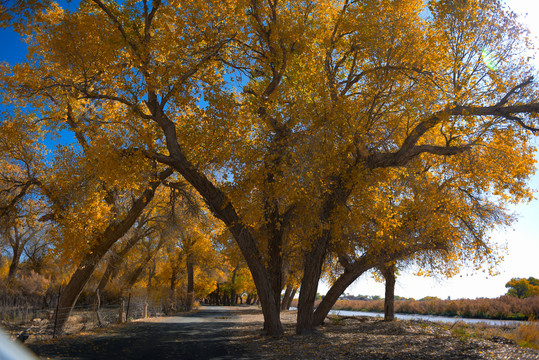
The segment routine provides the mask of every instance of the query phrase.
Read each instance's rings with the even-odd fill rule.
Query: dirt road
[[[245,315],[254,314],[259,314],[260,310],[250,307],[224,307],[202,306],[199,312],[178,316],[154,318],[142,321],[137,321],[121,326],[109,329],[101,333],[95,333],[70,337],[66,337],[50,343],[34,344],[27,346],[41,358],[46,359],[75,359],[80,360],[119,359],[183,359],[253,359],[248,354],[240,335],[236,335],[232,328],[245,320]]]

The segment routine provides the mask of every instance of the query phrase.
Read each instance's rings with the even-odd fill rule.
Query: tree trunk
[[[288,302],[286,306],[286,310],[289,310],[292,304],[292,302],[296,293],[298,289],[297,287],[294,287],[290,296],[288,300]]]
[[[286,288],[281,304],[281,311],[286,310],[291,295],[293,290],[293,286],[289,284],[286,287]]]
[[[315,241],[307,255],[304,262],[304,272],[300,290],[300,294],[298,302],[298,317],[296,329],[296,334],[311,334],[314,328],[314,304],[316,297],[318,283],[320,279],[323,264],[329,242],[331,238],[331,217],[334,211],[337,207],[345,205],[348,198],[353,188],[346,186],[346,177],[350,175],[353,167],[348,167],[343,174],[336,176],[330,186],[330,188],[325,197],[321,208],[319,212],[319,218],[322,229],[322,233]]]
[[[165,242],[164,238],[160,238],[158,243],[156,247],[153,251],[147,254],[145,258],[139,262],[139,266],[134,270],[130,274],[126,275],[125,285],[125,289],[131,289],[135,284],[138,280],[143,271],[152,258],[161,248]],[[174,267],[173,270],[174,273]]]
[[[322,266],[326,252],[327,245],[330,235],[329,230],[324,230],[322,235],[315,242],[311,251],[305,256],[304,267],[304,272],[301,284],[299,300],[298,301],[298,310],[296,330],[296,334],[311,334],[314,328],[313,317],[314,304],[316,297],[318,283],[321,275]]]
[[[194,300],[194,267],[193,262],[190,255],[188,254],[186,258],[187,275],[187,311],[189,311],[193,308]]]
[[[265,208],[265,216],[266,230],[268,238],[268,256],[269,260],[268,269],[272,288],[274,295],[274,300],[277,307],[280,307],[283,272],[282,274],[283,266],[282,248],[283,244],[283,229],[281,225],[281,218],[279,213],[278,202],[274,199],[266,199],[264,206]],[[274,183],[272,172],[268,175],[267,182],[270,184]],[[273,165],[277,167],[278,163]]]
[[[148,106],[154,118],[162,129],[165,136],[169,156],[154,155],[157,160],[172,167],[180,173],[198,192],[205,200],[209,208],[215,216],[224,222],[236,241],[249,267],[262,304],[262,309],[268,335],[280,336],[284,333],[280,319],[280,310],[275,301],[275,295],[272,287],[270,274],[264,266],[264,262],[251,231],[243,223],[228,197],[208,179],[204,173],[195,168],[191,162],[187,159],[178,142],[175,125],[163,112],[156,93],[148,93]]]
[[[386,281],[385,286],[384,312],[384,321],[393,321],[395,317],[394,301],[395,293],[394,295],[396,279],[395,272],[395,265],[393,264],[386,265],[379,267]]]
[[[313,322],[315,326],[321,325],[324,321],[329,312],[335,303],[348,287],[352,283],[362,274],[374,266],[376,266],[362,259],[364,261],[358,261],[346,269],[345,270],[334,283],[324,297],[318,306],[314,314],[314,318]]]
[[[107,252],[132,226],[143,211],[148,203],[152,200],[156,189],[162,181],[172,174],[172,170],[168,169],[159,174],[159,181],[152,181],[144,192],[137,198],[124,218],[120,221],[114,221],[105,229],[103,234],[96,239],[95,244],[86,255],[66,286],[63,290],[59,300],[59,308],[57,320],[57,334],[60,335],[63,331],[68,318],[82,291],[89,280],[99,262]]]
[[[102,293],[109,281],[117,276],[120,267],[124,261],[125,257],[128,253],[142,238],[139,234],[134,234],[128,241],[125,246],[120,252],[114,251],[108,263],[105,271],[100,281],[96,290]]]
[[[103,325],[100,314],[101,299],[100,298],[100,291],[98,290],[96,290],[95,295],[95,301],[94,299],[95,305],[95,311],[98,327],[102,327]]]
[[[320,303],[317,308],[314,315],[314,322],[315,326],[321,325],[329,312],[339,297],[347,288],[354,281],[366,271],[377,266],[381,267],[388,262],[408,257],[416,252],[421,251],[430,246],[429,244],[420,244],[415,247],[409,247],[404,250],[391,253],[387,253],[377,257],[369,254],[365,254],[360,258],[353,262],[344,261],[344,263],[345,270],[334,283]]]
[[[10,264],[8,273],[7,278],[7,283],[11,283],[15,277],[16,273],[17,272],[20,260],[21,252],[18,245],[17,246],[13,246],[13,256]]]
[[[59,301],[56,328],[56,332],[59,336],[63,333],[64,327],[72,310],[76,303],[80,294],[89,280],[99,261],[104,255],[108,249],[106,246],[101,246],[99,251],[94,251],[86,255],[86,256],[70,279],[70,280],[64,289],[62,289],[61,295]]]
[[[230,295],[232,305],[236,305],[236,297],[235,282],[238,266],[236,266],[233,271],[232,273],[231,282],[231,297]]]

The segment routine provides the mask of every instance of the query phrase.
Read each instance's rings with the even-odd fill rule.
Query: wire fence
[[[133,297],[129,296],[118,304],[105,305],[98,308],[96,304],[88,305],[77,305],[73,307],[63,330],[63,334],[75,334],[98,327],[103,327],[113,324],[127,322],[148,317],[154,317],[164,315],[163,306],[152,302],[143,297]],[[0,324],[13,336],[24,342],[29,338],[46,339],[54,336],[59,332],[56,326],[59,312],[69,308],[58,308],[57,303],[46,308],[27,305],[5,306],[0,305]]]

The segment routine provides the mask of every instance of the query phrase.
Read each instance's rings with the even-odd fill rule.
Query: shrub
[[[516,331],[514,336],[514,340],[521,346],[525,347],[529,347],[539,349],[539,322],[535,321],[528,324],[522,325],[518,327]]]

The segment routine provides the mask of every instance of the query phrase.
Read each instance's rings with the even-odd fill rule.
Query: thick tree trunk
[[[315,326],[321,325],[324,321],[329,312],[341,294],[343,294],[347,287],[352,283],[362,274],[366,271],[375,266],[376,265],[364,260],[366,259],[361,259],[345,269],[345,270],[334,283],[324,297],[318,306],[314,314],[314,318],[313,322]]]
[[[56,334],[61,335],[70,314],[77,301],[80,294],[89,280],[99,261],[107,251],[108,248],[105,243],[104,245],[98,247],[94,247],[94,251],[86,256],[70,279],[70,280],[66,286],[62,291],[59,300],[58,311],[56,323]]]
[[[389,261],[397,260],[408,257],[413,254],[433,246],[428,244],[420,244],[415,247],[411,247],[392,253],[388,253],[384,254],[379,257],[373,256],[366,254],[359,259],[353,262],[341,258],[341,262],[345,268],[343,274],[338,278],[322,300],[315,312],[314,317],[314,326],[321,325],[329,312],[339,297],[347,288],[354,281],[366,271],[377,266],[380,267]]]
[[[159,174],[159,181],[155,181],[151,182],[146,190],[137,198],[124,218],[120,221],[116,221],[109,225],[101,236],[95,240],[95,244],[86,255],[66,286],[62,291],[59,301],[59,308],[56,326],[56,332],[59,336],[63,332],[66,322],[82,291],[89,280],[98,263],[112,246],[129,230],[143,211],[148,203],[152,200],[156,189],[162,181],[172,174],[172,170],[168,169]]]
[[[252,235],[250,230],[243,223],[227,196],[208,179],[205,174],[198,170],[193,165],[186,157],[179,145],[174,122],[167,118],[159,104],[157,93],[148,93],[148,104],[153,116],[162,129],[165,136],[169,156],[154,155],[156,160],[169,165],[179,172],[198,192],[205,200],[212,213],[218,218],[224,222],[236,241],[249,267],[262,304],[262,309],[268,335],[280,336],[284,333],[280,319],[280,310],[276,302],[269,272],[265,267],[263,259],[257,246],[257,242]]]
[[[312,249],[305,258],[304,267],[304,275],[301,283],[300,294],[298,302],[298,310],[296,330],[296,334],[311,334],[314,328],[313,317],[314,304],[316,297],[318,283],[320,278],[323,261],[326,253],[327,243],[329,239],[329,230],[324,230],[323,235],[318,238]]]
[[[277,200],[266,199],[265,204],[265,211],[266,229],[269,243],[268,248],[269,262],[268,267],[272,289],[274,294],[274,300],[277,307],[280,307],[283,271],[283,258],[282,254],[283,238],[283,229],[281,225],[280,217]],[[273,174],[269,174],[267,181],[270,185],[274,183]],[[277,168],[278,164],[272,164]]]
[[[395,265],[391,264],[389,265],[385,265],[379,268],[381,271],[386,281],[385,286],[384,312],[384,321],[393,321],[395,317],[395,312],[394,305],[396,276],[395,275]]]
[[[307,334],[312,333],[314,326],[314,315],[313,313],[318,283],[321,275],[322,266],[331,237],[331,217],[334,211],[337,207],[345,205],[348,198],[351,192],[351,187],[346,186],[346,178],[351,175],[352,167],[350,166],[341,174],[334,178],[326,195],[319,213],[320,224],[323,230],[321,234],[315,241],[307,255],[304,262],[304,272],[300,290],[300,294],[298,302],[298,317],[296,329],[296,334]]]

